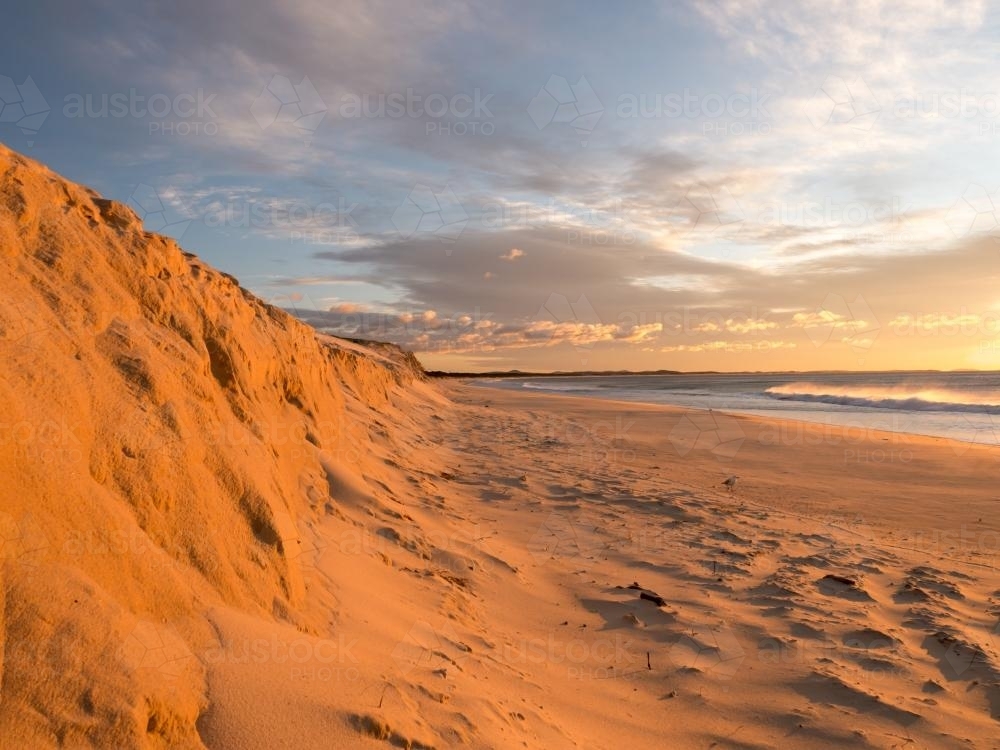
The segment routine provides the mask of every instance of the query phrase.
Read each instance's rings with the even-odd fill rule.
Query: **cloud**
[[[822,327],[829,327],[835,329],[848,328],[854,330],[863,329],[870,325],[868,321],[851,318],[829,310],[823,310],[795,313],[792,318],[791,327],[806,329]]]
[[[634,325],[626,322],[614,323],[588,322],[577,320],[560,321],[535,317],[502,323],[478,313],[440,316],[434,311],[400,313],[368,309],[355,305],[339,305],[327,310],[294,310],[299,317],[322,332],[337,336],[387,341],[402,345],[419,353],[489,353],[505,350],[548,348],[564,344],[582,347],[614,343],[633,345],[641,344],[662,331],[661,323]]]
[[[774,321],[755,319],[745,319],[737,320],[730,318],[720,322],[710,321],[696,325],[694,330],[701,333],[713,333],[723,331],[738,334],[757,333],[778,328],[778,324]]]
[[[303,276],[276,276],[268,277],[264,284],[269,287],[321,286],[334,285],[357,285],[365,283],[363,280],[342,275],[331,274],[327,275]]]
[[[363,308],[359,305],[352,303],[339,303],[329,307],[329,312],[341,315],[350,315],[362,312]]]
[[[994,335],[1000,332],[1000,312],[972,313],[964,311],[956,314],[948,313],[926,313],[918,314],[904,313],[896,316],[887,324],[891,331],[897,335]]]
[[[718,352],[731,353],[765,353],[781,349],[797,349],[797,343],[780,340],[765,339],[757,342],[719,340],[715,340],[694,344],[680,344],[661,347],[659,351],[665,353],[685,352],[692,353]]]
[[[707,23],[725,37],[733,40],[746,54],[763,59],[777,60],[788,66],[845,65],[876,65],[886,73],[903,71],[919,62],[921,55],[937,56],[945,54],[948,45],[943,38],[945,30],[967,34],[974,31],[983,23],[986,7],[982,0],[967,0],[950,3],[929,3],[913,0],[890,4],[870,3],[859,0],[832,5],[821,0],[808,0],[794,7],[752,0],[719,0],[694,4]]]
[[[70,77],[76,90],[215,94],[217,136],[151,139],[148,121],[74,121],[72,132],[59,133],[58,104],[42,130],[68,139],[69,174],[99,174],[125,197],[141,182],[155,186],[163,200],[193,222],[190,247],[241,278],[262,279],[257,291],[335,287],[314,306],[339,305],[321,322],[338,330],[353,330],[349,315],[386,316],[378,326],[400,343],[486,353],[525,349],[548,356],[563,343],[632,355],[639,348],[684,353],[726,351],[744,339],[785,349],[829,328],[831,347],[809,352],[824,356],[847,335],[872,330],[848,316],[818,309],[828,295],[863,296],[889,328],[930,334],[971,326],[995,307],[997,250],[972,235],[956,238],[945,213],[978,180],[991,195],[997,185],[981,155],[995,137],[977,130],[996,121],[947,116],[929,95],[965,87],[978,96],[995,90],[988,61],[994,42],[983,2],[875,4],[806,2],[797,7],[745,0],[663,5],[663,19],[636,5],[609,16],[586,7],[567,21],[518,4],[427,2],[414,7],[384,0],[348,0],[333,7],[307,0],[139,4],[75,15],[54,56],[49,45],[11,47],[41,82]],[[655,95],[663,77],[645,75],[643,66],[667,64],[677,36],[707,33],[721,75],[693,69],[682,84],[701,97],[759,90],[767,99],[768,117],[747,121],[724,114],[618,117],[616,104],[623,94]],[[576,81],[584,73],[604,109],[584,148],[570,127],[537,127],[526,110],[552,74]],[[418,231],[404,238],[391,219],[417,185],[452,192],[469,222],[448,247]],[[477,133],[461,115],[349,116],[341,105],[349,98],[475,94],[490,100]],[[251,106],[275,75],[296,83],[309,79],[326,110],[311,134],[252,117]],[[852,83],[859,78],[881,111],[869,130],[851,126],[850,112],[816,126],[807,116],[829,76]],[[540,321],[534,316],[552,295],[590,301],[597,319]],[[662,61],[644,45],[620,44],[638,29],[664,40]],[[460,66],[473,52],[487,61],[518,59],[518,66]],[[966,312],[955,312],[954,289],[961,289]],[[876,354],[892,332],[886,329],[871,348]]]
[[[737,263],[702,259],[641,240],[610,248],[570,242],[568,228],[534,226],[505,231],[467,230],[449,255],[432,239],[387,243],[344,251],[315,253],[314,258],[342,266],[344,276],[399,293],[399,298],[385,309],[393,313],[434,306],[444,319],[457,321],[453,330],[414,331],[386,329],[396,342],[431,351],[471,351],[487,356],[518,347],[539,350],[560,342],[588,345],[641,343],[658,351],[685,353],[734,350],[744,345],[718,334],[752,338],[753,351],[791,351],[795,346],[808,345],[820,330],[839,348],[841,339],[867,337],[879,326],[870,314],[853,318],[844,311],[823,307],[831,292],[853,300],[861,292],[881,320],[890,320],[908,310],[934,310],[937,297],[927,291],[930,277],[944,289],[960,284],[967,290],[969,314],[994,309],[995,248],[978,239],[940,251],[912,249],[906,258],[872,255],[853,257],[851,264],[825,257],[802,260],[792,276],[778,270],[749,268]],[[528,324],[554,292],[572,301],[585,294],[597,319]],[[484,279],[498,257],[510,251],[512,234],[532,264],[510,263],[501,278]],[[459,322],[464,314],[485,321],[479,328],[467,332]],[[662,340],[666,335],[686,337],[676,345]],[[885,286],[885,278],[894,278],[893,286]]]

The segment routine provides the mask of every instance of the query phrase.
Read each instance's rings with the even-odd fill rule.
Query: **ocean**
[[[895,372],[891,373],[692,374],[493,378],[478,381],[481,385],[614,400],[659,404],[804,421],[862,430],[874,430],[942,437],[978,444],[1000,445],[1000,372]]]

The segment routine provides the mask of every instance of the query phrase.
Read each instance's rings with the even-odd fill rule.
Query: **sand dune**
[[[1000,717],[1000,585],[995,450],[904,435],[906,460],[885,459],[887,441],[899,451],[898,437],[871,433],[849,445],[796,440],[790,426],[739,417],[739,445],[721,454],[698,426],[706,416],[678,410],[427,382],[413,359],[390,347],[369,347],[316,334],[164,238],[145,232],[132,212],[0,148],[0,342],[5,366],[0,378],[0,531],[3,583],[0,736],[11,747],[411,748],[996,747]],[[678,424],[696,426],[688,444],[668,439]],[[733,472],[742,477],[734,494],[720,484]]]
[[[329,602],[311,592],[309,556],[318,550],[312,529],[352,497],[349,487],[363,487],[365,466],[420,447],[413,420],[435,409],[441,399],[424,384],[418,367],[401,352],[375,351],[326,337],[249,295],[232,278],[210,268],[165,238],[145,232],[133,213],[5,149],[0,150],[2,259],[0,320],[4,367],[0,383],[0,463],[3,467],[2,526],[4,535],[5,651],[0,728],[30,744],[199,746],[196,720],[208,704],[204,658],[179,660],[184,673],[165,683],[145,659],[122,645],[147,642],[185,643],[194,654],[216,634],[208,610],[225,605],[312,635],[330,630]]]

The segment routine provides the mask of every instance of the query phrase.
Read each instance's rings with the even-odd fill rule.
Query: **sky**
[[[452,370],[767,370],[1000,369],[1000,78],[1000,13],[987,2],[545,2],[435,2],[218,0],[120,3],[40,0],[5,9],[0,48],[0,141],[135,209],[149,230],[167,233],[261,297],[336,335],[393,341],[413,350],[428,368]]]

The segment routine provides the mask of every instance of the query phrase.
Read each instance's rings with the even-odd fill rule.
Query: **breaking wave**
[[[765,392],[770,397],[778,400],[912,411],[929,411],[1000,414],[1000,392],[994,391],[975,392],[940,388],[897,386],[836,386],[804,382],[768,387]]]
[[[599,386],[591,385],[573,385],[561,383],[546,383],[525,382],[521,384],[521,388],[532,390],[539,390],[555,392],[572,392],[591,391],[597,389]]]

